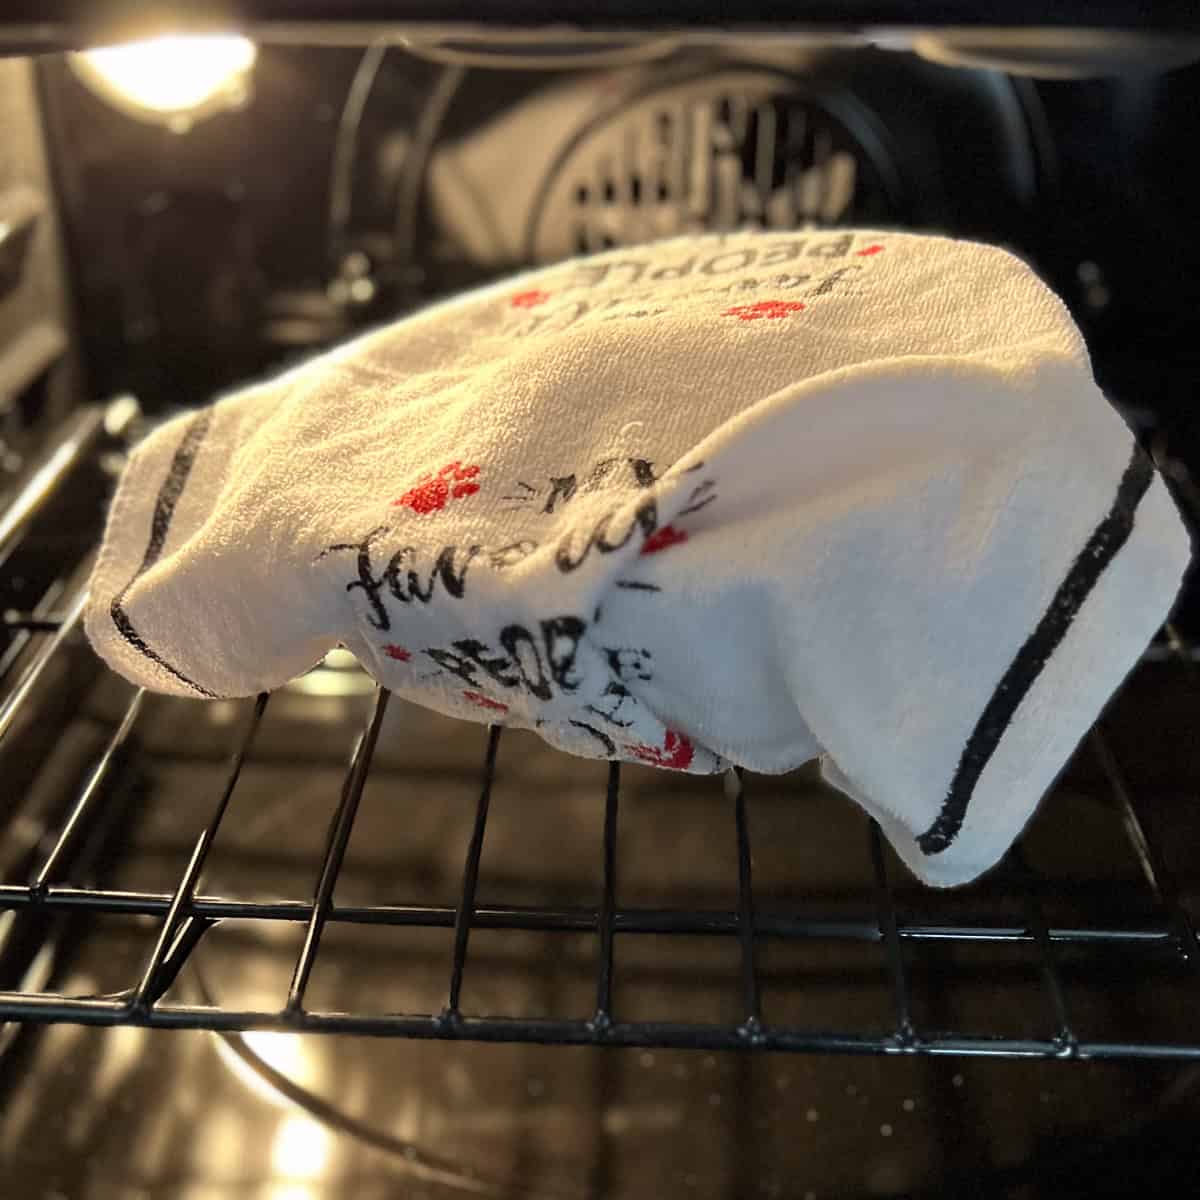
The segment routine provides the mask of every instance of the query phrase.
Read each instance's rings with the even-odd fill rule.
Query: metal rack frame
[[[140,915],[160,921],[157,939],[136,984],[121,994],[78,998],[29,990],[0,992],[0,1020],[216,1030],[268,1029],[417,1038],[584,1045],[1087,1059],[1147,1058],[1200,1060],[1200,1017],[1192,1042],[1088,1040],[1072,1024],[1070,992],[1058,960],[1063,947],[1088,946],[1114,956],[1150,949],[1182,962],[1200,993],[1197,932],[1107,736],[1098,726],[1088,739],[1160,919],[1141,929],[1048,926],[1033,886],[1023,887],[1023,922],[1013,924],[917,923],[900,919],[878,825],[864,818],[875,893],[874,912],[848,921],[756,911],[747,794],[751,781],[734,772],[725,777],[738,863],[737,905],[729,910],[622,907],[618,902],[621,766],[610,763],[604,800],[602,891],[598,906],[584,908],[490,905],[477,893],[501,728],[491,727],[480,772],[473,828],[465,853],[458,902],[453,906],[337,904],[335,891],[390,696],[377,688],[370,714],[352,750],[310,901],[247,902],[201,892],[200,882],[210,850],[231,804],[271,698],[264,694],[251,702],[228,761],[221,788],[178,882],[170,894],[78,886],[61,881],[64,869],[111,772],[133,739],[147,695],[136,690],[37,869],[23,882],[0,880],[0,913]],[[916,1022],[905,947],[923,942],[1002,946],[1020,942],[1035,949],[1052,1032],[1043,1039],[966,1035],[924,1029]],[[306,1006],[306,990],[330,922],[454,930],[444,1006],[439,1013],[412,1014],[324,1011]],[[890,979],[892,1022],[886,1032],[816,1031],[769,1023],[763,1017],[755,946],[764,938],[876,944]],[[460,999],[474,931],[486,929],[597,934],[593,1014],[587,1019],[475,1016],[463,1012]],[[625,1020],[613,1004],[615,938],[642,934],[713,935],[736,938],[740,949],[740,1020],[730,1024]],[[306,931],[282,1009],[247,1011],[163,999],[208,931],[222,920],[300,923]],[[78,590],[58,613],[8,611],[3,620],[24,647],[1,663],[0,742],[32,698],[40,675],[78,632],[84,597]],[[103,440],[104,414],[88,408],[63,430],[0,520],[0,568],[51,497]],[[1172,629],[1150,657],[1170,656],[1191,671],[1195,654]],[[1033,881],[1018,846],[1011,865],[1028,883]]]

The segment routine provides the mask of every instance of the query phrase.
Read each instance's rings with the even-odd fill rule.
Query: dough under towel
[[[1093,381],[1085,347],[1064,306],[1016,256],[984,245],[888,231],[693,236],[561,263],[436,305],[156,429],[133,453],[114,500],[85,619],[95,649],[123,676],[155,690],[193,697],[243,696],[282,685],[341,643],[395,693],[453,716],[530,728],[568,752],[706,773],[733,765],[781,773],[819,756],[826,777],[873,814],[916,875],[939,886],[967,881],[997,862],[1169,611],[1190,555],[1189,539],[1161,478]]]

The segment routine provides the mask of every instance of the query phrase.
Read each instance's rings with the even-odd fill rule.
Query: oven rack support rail
[[[874,878],[874,911],[857,919],[829,920],[793,913],[756,912],[747,793],[753,779],[731,771],[725,780],[738,866],[736,907],[730,909],[634,908],[618,904],[621,766],[610,763],[604,799],[602,894],[595,908],[488,905],[477,892],[501,727],[489,727],[472,830],[465,852],[457,905],[338,905],[335,891],[390,695],[379,687],[349,760],[310,900],[256,903],[207,894],[201,888],[203,870],[271,701],[267,694],[245,702],[245,713],[206,824],[173,891],[164,893],[72,885],[61,876],[119,758],[134,744],[147,693],[137,688],[37,866],[23,881],[0,880],[0,927],[7,914],[112,914],[156,920],[158,936],[135,984],[117,995],[64,996],[29,985],[0,993],[0,1021],[232,1031],[255,1029],[493,1042],[871,1054],[986,1056],[1011,1058],[1200,1060],[1200,1003],[1192,1041],[1094,1040],[1077,1033],[1060,955],[1064,947],[1085,947],[1123,960],[1117,969],[1129,971],[1146,951],[1171,956],[1200,995],[1200,954],[1195,925],[1150,831],[1142,806],[1100,725],[1089,733],[1087,751],[1094,755],[1159,917],[1141,928],[1048,926],[1019,845],[1007,865],[1021,885],[1023,920],[1010,924],[920,923],[903,920],[898,909],[878,825],[865,817],[865,845]],[[1023,943],[1036,953],[1045,1009],[1046,1036],[1034,1038],[967,1035],[924,1028],[916,1021],[906,948],[926,941],[992,947]],[[443,1008],[437,1013],[341,1012],[306,1007],[306,990],[330,922],[454,930]],[[756,946],[765,938],[833,940],[878,946],[890,980],[892,1027],[881,1032],[800,1028],[768,1022],[763,1016]],[[594,1010],[587,1019],[501,1017],[464,1013],[461,1002],[473,931],[483,929],[595,933]],[[663,1020],[625,1020],[614,1004],[614,940],[643,934],[724,936],[738,940],[741,1020],[726,1024]],[[207,932],[226,920],[300,923],[304,936],[282,1009],[248,1011],[164,999]],[[0,750],[52,661],[77,639],[86,595],[79,584],[51,611],[6,611],[2,620],[13,640],[0,662]],[[0,571],[48,503],[81,464],[97,454],[106,437],[104,409],[85,408],[61,428],[0,517]],[[1170,627],[1166,641],[1147,657],[1177,659],[1181,669],[1194,671],[1195,651]]]

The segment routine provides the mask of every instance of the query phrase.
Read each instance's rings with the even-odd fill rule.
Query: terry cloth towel
[[[1189,556],[1189,540],[1161,479],[1093,381],[1085,348],[1064,307],[1017,257],[984,245],[895,233],[695,236],[563,263],[444,302],[159,428],[133,453],[113,504],[85,619],[94,647],[119,672],[142,686],[185,696],[237,697],[279,687],[341,643],[395,693],[450,715],[526,728],[572,753],[706,773],[733,765],[780,773],[820,756],[826,777],[876,817],[913,872],[936,885],[965,882],[997,861],[1168,612]]]

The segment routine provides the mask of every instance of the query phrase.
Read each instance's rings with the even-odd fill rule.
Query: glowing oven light
[[[71,64],[87,85],[109,103],[140,119],[163,122],[182,132],[196,119],[223,108],[234,107],[246,101],[248,76],[257,56],[256,46],[247,39],[237,35],[183,35],[163,37],[89,51],[71,56]]]

